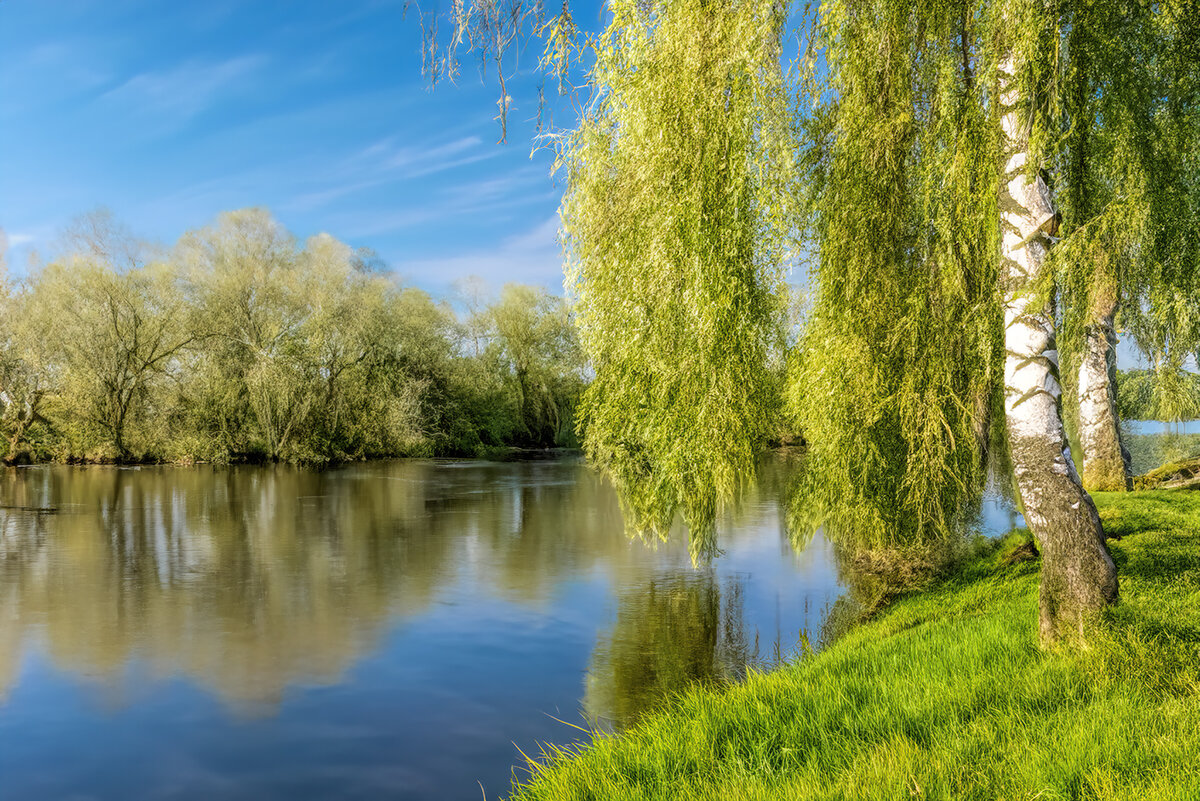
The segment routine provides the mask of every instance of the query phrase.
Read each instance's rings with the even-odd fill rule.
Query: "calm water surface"
[[[682,536],[655,548],[627,539],[615,494],[578,459],[519,463],[404,461],[368,464],[319,473],[285,468],[26,468],[0,473],[0,799],[480,799],[506,796],[515,767],[542,742],[568,743],[586,736],[568,724],[620,726],[633,720],[664,693],[693,682],[728,677],[795,647],[802,630],[814,638],[841,592],[833,550],[820,535],[800,553],[793,551],[780,516],[790,472],[784,459],[771,461],[742,509],[721,526],[722,556],[698,571],[691,566]],[[985,510],[984,528],[1003,531],[1018,521],[1006,504],[993,500]]]
[[[1147,436],[1200,434],[1200,420],[1194,420],[1175,422],[1156,421],[1152,420],[1146,421],[1135,420],[1124,422],[1128,432],[1136,436]]]

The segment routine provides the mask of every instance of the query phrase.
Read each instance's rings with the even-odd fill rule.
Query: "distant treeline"
[[[155,252],[128,235],[103,212],[82,218],[64,238],[63,252],[19,282],[5,281],[0,297],[0,399],[6,460],[169,461],[279,461],[317,463],[400,455],[475,455],[506,446],[575,446],[575,409],[586,373],[565,301],[539,288],[509,284],[493,299],[475,282],[461,287],[454,305],[400,284],[373,258],[322,233],[301,244],[264,210],[224,213],[213,226],[189,232],[169,251]]]

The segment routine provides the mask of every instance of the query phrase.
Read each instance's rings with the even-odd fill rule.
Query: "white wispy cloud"
[[[435,276],[447,285],[458,279],[473,275],[480,276],[497,286],[507,282],[514,282],[538,284],[552,289],[562,286],[562,254],[558,236],[561,218],[556,214],[526,231],[515,234],[504,240],[496,247],[481,249],[451,257],[398,262],[395,268],[397,273],[406,277],[420,277]]]
[[[32,43],[27,47],[12,47],[0,61],[0,85],[5,88],[0,94],[0,117],[14,117],[21,126],[27,126],[36,109],[42,109],[57,102],[77,103],[80,96],[89,97],[101,87],[110,85],[114,79],[112,70],[98,51],[99,43],[92,37],[75,35],[68,38]]]
[[[424,157],[416,155],[409,161],[410,168],[382,172],[364,165],[348,170],[344,162],[313,176],[309,158],[262,164],[249,169],[216,174],[153,199],[153,206],[178,209],[229,208],[239,204],[267,203],[280,214],[305,213],[322,210],[358,193],[384,186],[397,186],[396,191],[388,191],[391,202],[366,206],[353,202],[353,208],[322,211],[331,230],[343,237],[355,238],[398,232],[430,221],[486,213],[543,201],[555,195],[545,184],[545,169],[532,166],[522,167],[485,180],[445,181],[418,194],[402,185],[406,181],[456,167],[465,159],[476,161],[493,158],[500,149],[480,144],[480,153],[467,152],[474,139],[469,137],[446,144],[431,146]],[[374,164],[394,156],[394,150],[375,144],[351,158],[360,160],[363,154],[375,153]]]
[[[178,122],[190,119],[215,104],[223,93],[245,81],[267,61],[264,55],[252,54],[221,60],[191,60],[170,68],[139,73],[101,95],[100,100],[170,121]]]
[[[0,236],[4,236],[9,246],[14,247],[19,247],[33,243],[37,241],[37,236],[31,233],[13,232],[5,232],[0,228]]]
[[[485,146],[481,137],[473,135],[456,138],[447,142],[428,143],[417,145],[399,145],[397,137],[392,137],[372,143],[344,160],[319,180],[321,188],[300,193],[287,204],[287,208],[297,210],[311,210],[348,196],[370,189],[443,172],[495,158],[503,152],[498,148]]]
[[[52,242],[56,233],[56,225],[48,223],[24,226],[19,230],[9,230],[0,225],[0,264],[4,264],[7,269],[18,277],[25,274],[31,264],[31,258],[37,250]]]
[[[359,210],[341,222],[339,229],[344,235],[353,239],[400,233],[415,226],[433,222],[442,223],[467,220],[473,223],[482,218],[554,199],[555,191],[545,186],[545,172],[539,169],[527,167],[511,171],[495,178],[445,185],[429,195],[416,199],[409,197],[398,207],[373,209],[366,212]]]
[[[405,169],[417,164],[445,163],[462,153],[479,147],[482,143],[482,138],[473,135],[459,138],[449,142],[430,146],[393,148],[384,151],[382,167],[386,169]]]

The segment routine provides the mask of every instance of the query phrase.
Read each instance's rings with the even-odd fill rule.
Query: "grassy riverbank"
[[[1006,551],[1019,544],[1015,537],[966,564],[953,578],[926,592],[902,598],[817,656],[718,691],[696,690],[619,737],[602,737],[576,755],[559,750],[514,797],[527,801],[581,799],[1191,799],[1200,798],[1200,493],[1162,491],[1096,496],[1121,575],[1121,603],[1109,613],[1088,652],[1046,653],[1036,645],[1037,562],[1006,563]]]

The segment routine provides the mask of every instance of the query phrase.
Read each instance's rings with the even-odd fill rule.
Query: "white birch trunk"
[[[1082,629],[1085,618],[1117,598],[1116,570],[1104,546],[1104,535],[1095,506],[1081,484],[1068,447],[1060,414],[1061,391],[1052,303],[1034,298],[1033,291],[1042,279],[1050,242],[1047,230],[1056,220],[1049,188],[1041,178],[1027,178],[1028,126],[1016,85],[1016,70],[1011,55],[1001,66],[1001,100],[1005,109],[1002,124],[1007,160],[1001,191],[1002,259],[1001,274],[1005,322],[1005,409],[1013,466],[1026,520],[1038,542],[1043,558],[1039,606],[1039,633],[1044,643]]]
[[[1117,402],[1115,352],[1117,341],[1111,312],[1102,316],[1098,324],[1089,327],[1086,336],[1085,347],[1079,370],[1079,400],[1080,442],[1083,453],[1083,486],[1089,491],[1123,491],[1131,489],[1131,472],[1130,457],[1121,440]]]

